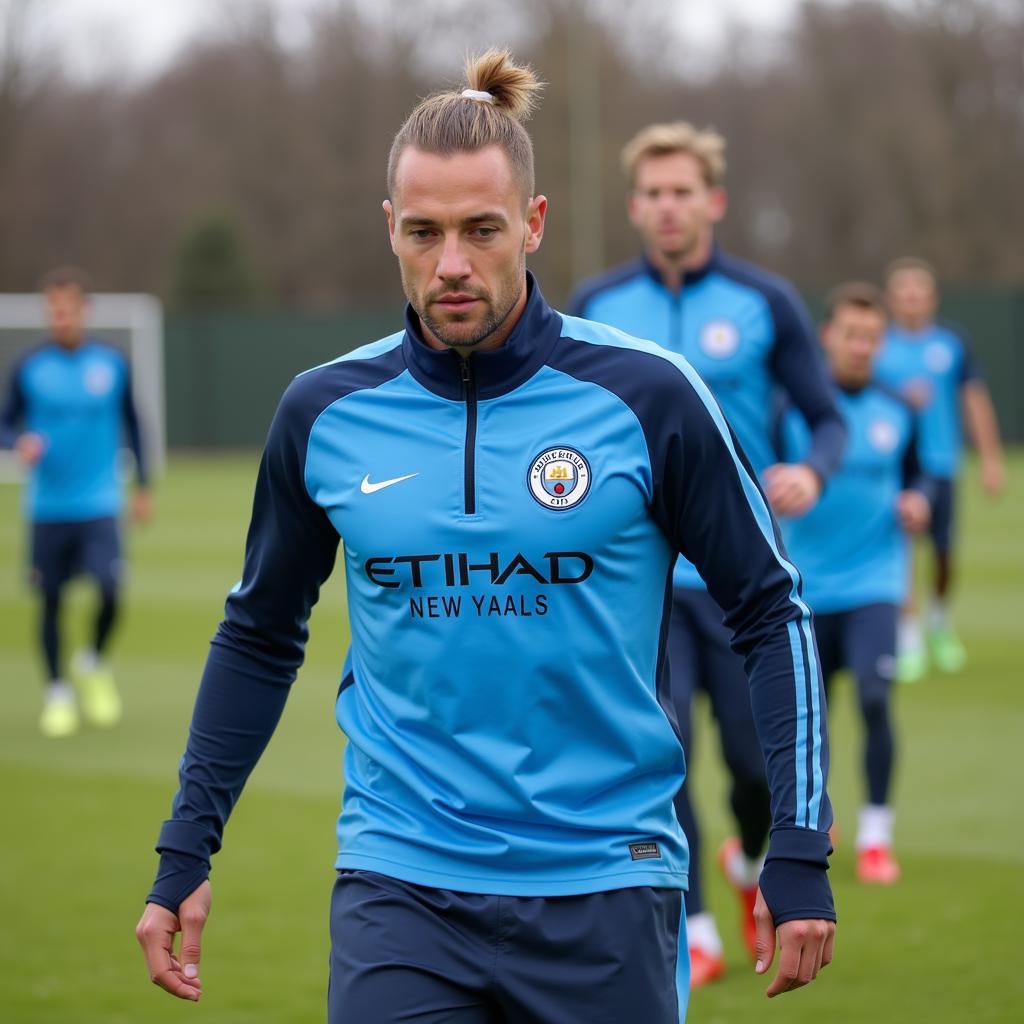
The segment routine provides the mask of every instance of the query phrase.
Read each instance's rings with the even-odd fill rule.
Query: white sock
[[[897,647],[899,654],[917,653],[923,650],[923,636],[920,621],[915,614],[905,614],[899,619]]]
[[[949,624],[948,605],[944,599],[934,598],[930,604],[929,613],[929,629],[937,631],[947,630]]]
[[[859,810],[858,829],[855,846],[858,851],[872,847],[892,847],[892,841],[894,818],[894,811],[888,805],[865,805]]]
[[[83,649],[78,651],[76,656],[77,666],[80,671],[87,673],[95,671],[99,663],[99,656],[95,650],[87,649]]]
[[[722,956],[723,946],[713,915],[709,911],[688,916],[686,920],[687,938],[688,948],[698,947],[713,956]]]
[[[745,888],[750,888],[757,885],[764,863],[764,856],[752,860],[746,856],[741,847],[737,847],[725,865],[727,875],[735,885]]]
[[[65,703],[73,703],[75,699],[74,690],[67,681],[60,679],[51,681],[47,686],[46,691],[46,700],[51,701]]]

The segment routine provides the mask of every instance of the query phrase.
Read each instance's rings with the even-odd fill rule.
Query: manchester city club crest
[[[875,449],[883,454],[887,454],[893,451],[899,443],[899,435],[896,426],[890,421],[883,419],[877,419],[872,422],[868,430],[870,442]]]
[[[942,374],[946,372],[952,367],[954,360],[953,351],[944,343],[937,341],[929,344],[924,353],[924,362],[928,370],[936,374]]]
[[[86,367],[84,381],[87,392],[93,395],[104,395],[110,392],[114,385],[114,374],[109,366],[101,362],[92,362]]]
[[[577,450],[566,447],[551,447],[538,454],[531,462],[528,477],[528,485],[533,498],[543,506],[555,510],[566,510],[579,504],[585,497],[590,487],[591,477],[589,463]]]
[[[708,356],[718,359],[728,358],[736,352],[739,346],[739,333],[735,325],[728,321],[713,321],[706,324],[703,328],[700,335],[700,344],[702,349]]]

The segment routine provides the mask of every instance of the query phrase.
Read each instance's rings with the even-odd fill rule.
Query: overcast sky
[[[65,70],[77,77],[93,77],[116,60],[120,74],[146,74],[162,69],[193,34],[202,29],[220,6],[207,0],[34,0],[38,13],[37,31],[41,41],[58,45]],[[799,0],[677,0],[680,20],[696,43],[713,46],[730,15],[765,29],[783,25]],[[324,0],[274,0],[285,16],[283,29],[298,39],[302,38],[305,11]],[[418,6],[430,0],[410,0],[411,6]],[[0,0],[1,7],[20,0]]]

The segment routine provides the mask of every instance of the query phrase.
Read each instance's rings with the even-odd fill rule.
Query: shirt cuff
[[[177,914],[180,904],[209,876],[210,866],[208,862],[190,855],[165,850],[161,855],[158,872],[146,902],[155,903]]]
[[[836,920],[834,901],[827,875],[831,843],[827,832],[795,828],[773,829],[765,864],[760,879],[760,888],[776,927],[790,920]]]

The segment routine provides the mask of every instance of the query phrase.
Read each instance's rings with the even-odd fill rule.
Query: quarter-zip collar
[[[704,264],[699,267],[685,270],[683,275],[681,291],[700,281],[715,269],[721,257],[721,253],[717,243],[713,243],[708,259]],[[649,254],[645,248],[641,258],[645,272],[661,287],[670,291],[661,271],[652,261]]]
[[[78,343],[73,346],[66,346],[51,336],[49,335],[41,347],[50,349],[64,356],[73,358],[79,355],[92,345],[92,339],[88,336],[84,336]]]
[[[561,333],[561,318],[545,301],[532,273],[527,272],[527,301],[519,320],[502,347],[491,351],[471,353],[470,359],[477,396],[481,399],[494,398],[514,390],[534,375],[545,362]],[[452,350],[438,350],[427,345],[423,338],[418,315],[408,304],[405,313],[405,334],[403,348],[406,364],[417,381],[436,394],[451,400],[462,400],[465,396],[462,371],[462,357]]]

